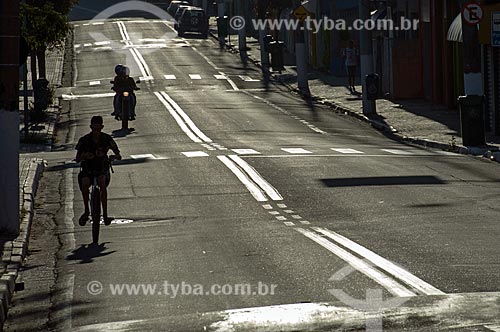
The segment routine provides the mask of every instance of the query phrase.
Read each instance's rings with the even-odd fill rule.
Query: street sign
[[[462,9],[462,21],[469,25],[476,25],[480,23],[483,17],[484,13],[482,7],[476,2],[469,2],[464,5]]]
[[[294,10],[293,14],[299,21],[303,22],[310,14],[307,10],[303,5],[301,5]]]
[[[500,12],[492,12],[491,21],[491,45],[494,47],[500,47]]]

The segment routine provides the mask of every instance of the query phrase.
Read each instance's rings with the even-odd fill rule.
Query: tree
[[[62,47],[65,39],[71,28],[67,15],[71,5],[75,3],[75,0],[57,1],[57,8],[55,0],[32,0],[21,5],[21,15],[27,19],[27,25],[23,27],[22,34],[26,40],[32,51],[32,58],[35,54],[38,59],[39,71],[40,77],[46,77],[45,62],[45,53],[47,49]],[[34,82],[37,76],[36,72],[32,72]]]

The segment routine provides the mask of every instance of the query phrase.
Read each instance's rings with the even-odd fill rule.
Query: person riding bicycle
[[[80,190],[81,190],[84,203],[84,211],[79,220],[79,225],[84,226],[88,220],[90,215],[89,202],[89,196],[90,188],[94,176],[97,176],[97,182],[100,189],[104,221],[105,225],[109,225],[113,219],[108,217],[107,210],[107,187],[110,181],[110,161],[108,157],[108,151],[112,150],[114,154],[113,159],[121,160],[120,152],[117,145],[111,136],[102,132],[103,127],[103,118],[100,116],[93,116],[91,120],[90,127],[92,131],[88,134],[80,138],[76,147],[77,153],[75,161],[81,163],[81,171],[78,176]]]
[[[122,66],[120,74],[115,77],[113,89],[116,93],[114,105],[115,105],[115,109],[114,116],[118,119],[121,113],[116,111],[120,106],[119,96],[121,96],[124,92],[128,92],[130,96],[131,100],[132,108],[131,106],[130,120],[135,120],[135,116],[136,96],[134,92],[135,90],[139,90],[134,79],[130,75],[130,70],[127,66]],[[115,68],[115,72],[118,72],[117,68]]]

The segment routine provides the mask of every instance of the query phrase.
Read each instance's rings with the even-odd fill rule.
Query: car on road
[[[183,37],[187,33],[200,33],[204,39],[208,37],[208,18],[205,12],[202,8],[194,7],[189,7],[184,10],[178,21],[178,26],[177,28],[178,36]]]
[[[187,1],[178,1],[176,0],[171,2],[167,9],[167,11],[173,18],[175,14],[180,5],[184,5],[188,6],[192,5]]]
[[[184,5],[180,5],[177,10],[174,16],[175,23],[174,24],[174,29],[177,30],[178,26],[178,22],[180,18],[180,17],[185,9],[191,7],[191,6]]]

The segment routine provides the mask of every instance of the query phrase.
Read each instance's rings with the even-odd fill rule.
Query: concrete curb
[[[467,147],[459,145],[455,145],[434,141],[428,139],[422,138],[411,137],[403,135],[394,127],[376,120],[370,119],[364,115],[340,105],[330,100],[327,100],[322,98],[300,90],[285,82],[277,74],[272,74],[273,78],[291,91],[300,95],[304,98],[309,98],[319,103],[330,107],[334,112],[350,116],[362,121],[368,123],[378,130],[389,133],[395,139],[427,148],[433,148],[465,155],[472,155],[476,156],[480,155],[491,160],[500,162],[500,152],[490,150],[489,148],[473,147]],[[258,67],[262,69],[261,63],[257,60],[249,56],[249,60]],[[227,45],[227,47],[233,54],[235,53],[234,49],[235,45]],[[217,34],[211,30],[210,35],[217,40],[219,40]]]
[[[0,278],[0,331],[3,331],[4,322],[6,321],[8,311],[16,286],[16,279],[18,279],[19,271],[27,254],[31,225],[34,213],[34,202],[39,180],[45,168],[45,163],[42,159],[34,158],[30,163],[26,179],[24,181],[21,194],[23,199],[21,215],[20,234],[12,241],[6,242],[3,249],[2,261],[7,267]]]

